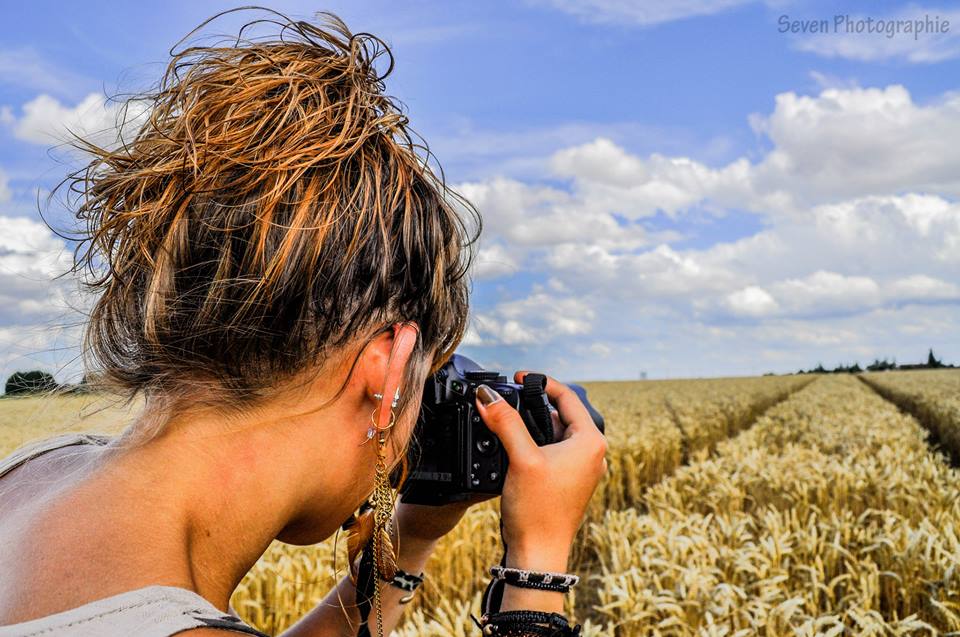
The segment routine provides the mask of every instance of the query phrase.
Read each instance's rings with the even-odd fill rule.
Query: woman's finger
[[[564,435],[565,427],[562,422],[557,411],[553,410],[550,411],[553,430],[553,441],[561,440]]]
[[[530,434],[520,414],[495,391],[484,385],[477,387],[475,404],[485,424],[499,438],[505,449],[511,462],[530,457],[540,451]],[[495,400],[484,405],[484,397],[492,398]]]

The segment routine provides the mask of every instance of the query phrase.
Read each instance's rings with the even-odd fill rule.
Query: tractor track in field
[[[930,421],[928,415],[918,408],[910,401],[900,398],[893,392],[877,383],[859,374],[855,376],[867,387],[877,395],[894,406],[902,413],[908,415],[917,421],[928,433],[927,442],[932,451],[943,456],[950,466],[956,469],[960,469],[960,452],[955,451],[943,444],[937,428],[934,423]]]
[[[691,439],[673,405],[667,400],[666,406],[674,425],[680,431],[682,458],[680,463],[673,471],[662,476],[658,482],[670,477],[679,469],[715,456],[720,443],[729,440],[750,429],[769,411],[787,400],[813,383],[818,378],[814,377],[764,404],[757,405],[751,408],[751,414],[744,425],[734,429],[729,422],[725,428],[730,432],[727,436],[705,446],[696,447],[691,443]],[[705,449],[709,450],[705,458],[697,456]]]

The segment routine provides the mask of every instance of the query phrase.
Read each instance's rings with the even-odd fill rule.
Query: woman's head
[[[93,156],[89,164],[66,179],[80,196],[76,217],[85,223],[73,269],[87,273],[87,286],[98,294],[83,341],[86,361],[113,388],[169,407],[200,402],[229,411],[241,410],[305,375],[314,374],[402,320],[419,326],[419,339],[401,387],[418,387],[456,348],[467,328],[469,250],[475,242],[459,213],[470,212],[480,233],[481,220],[467,200],[449,190],[417,154],[404,113],[384,91],[383,79],[393,67],[391,53],[368,34],[353,35],[338,17],[325,13],[327,27],[282,18],[279,37],[173,50],[169,66],[156,88],[127,102],[146,117],[134,136],[114,151],[81,140],[81,147]],[[373,63],[384,51],[390,58],[387,71],[379,77]],[[403,392],[398,411],[419,400],[415,391]]]

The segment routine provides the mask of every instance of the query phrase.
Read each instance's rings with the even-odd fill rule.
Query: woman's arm
[[[399,535],[399,553],[397,561],[399,568],[410,574],[416,575],[425,571],[425,566],[438,541],[455,527],[470,506],[489,498],[480,496],[465,502],[454,503],[443,506],[429,506],[400,503],[393,519]],[[360,620],[359,612],[356,606],[356,588],[346,575],[333,590],[318,605],[281,635],[281,637],[352,637],[356,635]],[[399,622],[406,606],[399,603],[400,598],[410,593],[388,584],[382,584],[381,589],[384,635],[389,634]],[[376,611],[372,606],[368,619],[371,634],[376,635]]]
[[[356,606],[356,589],[348,575],[343,577],[337,586],[315,607],[287,630],[281,633],[281,637],[352,637],[356,635],[360,620],[359,612]],[[400,569],[412,574],[418,574],[425,570],[426,563],[432,553],[437,541],[404,536],[401,528],[400,552],[397,562]],[[381,586],[381,598],[384,635],[388,635],[398,624],[406,606],[399,603],[400,598],[410,593],[384,582]],[[376,635],[376,611],[372,604],[368,618],[371,635]]]

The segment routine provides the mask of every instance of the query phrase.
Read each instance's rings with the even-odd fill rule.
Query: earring
[[[377,637],[383,637],[381,598],[381,584],[385,581],[391,581],[396,574],[397,565],[392,538],[392,521],[395,504],[395,496],[386,467],[386,444],[387,432],[395,423],[395,413],[393,409],[399,399],[399,388],[391,407],[389,426],[377,427],[375,409],[372,416],[372,425],[368,432],[368,441],[377,432],[377,458],[376,462],[374,490],[369,502],[373,509],[373,531],[371,539],[373,545],[374,569],[377,575],[374,579],[374,605],[377,616]]]
[[[380,406],[375,407],[371,415],[371,424],[368,428],[365,438],[361,445],[373,438],[377,431],[385,432],[394,426],[396,420],[396,416],[394,409],[397,405],[399,401],[399,387],[398,387],[391,405],[390,419],[388,424],[382,428],[378,426],[377,419],[377,413]],[[375,392],[374,397],[382,401],[382,394]]]
[[[398,403],[399,399],[400,392],[399,387],[396,390],[395,395],[391,403],[391,407],[396,407]],[[374,397],[379,400],[382,400],[383,396],[381,393],[374,393]]]

